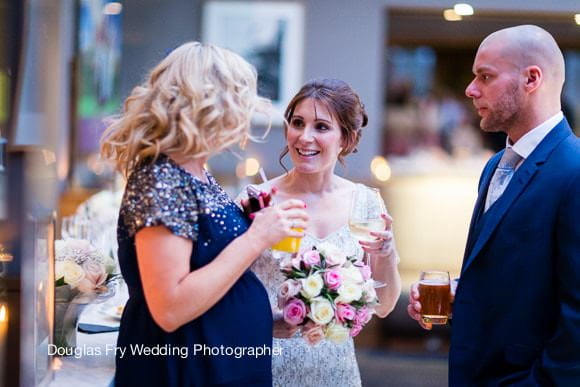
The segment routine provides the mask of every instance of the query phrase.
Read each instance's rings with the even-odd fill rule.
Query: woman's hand
[[[385,229],[382,231],[372,232],[369,234],[377,239],[369,242],[363,241],[359,242],[365,252],[374,256],[372,257],[389,257],[396,252],[393,238],[392,225],[393,221],[391,216],[385,213],[380,215],[385,222]]]
[[[304,232],[296,229],[306,230],[308,219],[308,215],[305,210],[306,206],[303,201],[296,199],[290,199],[281,203],[264,208],[257,212],[252,213],[250,217],[253,221],[247,233],[252,236],[254,241],[260,245],[263,249],[265,249],[274,245],[285,237],[295,237],[300,238],[304,236]]]
[[[382,318],[386,317],[393,310],[400,295],[401,289],[401,281],[397,266],[398,262],[398,254],[396,250],[392,229],[392,225],[393,221],[390,215],[385,213],[380,215],[385,222],[385,229],[382,231],[372,232],[369,234],[377,239],[369,242],[363,241],[359,242],[364,251],[371,257],[371,269],[373,278],[388,285],[377,290],[377,295],[379,299],[379,304],[375,309],[378,316]]]
[[[291,325],[285,322],[281,313],[278,313],[274,315],[273,333],[273,337],[278,338],[289,338],[293,337],[295,333],[299,330],[300,327]]]

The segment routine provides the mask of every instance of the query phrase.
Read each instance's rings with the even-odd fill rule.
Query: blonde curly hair
[[[116,163],[117,169],[127,176],[142,160],[155,160],[161,153],[181,155],[188,159],[208,157],[238,142],[243,146],[248,139],[257,140],[250,132],[251,118],[255,111],[270,116],[271,102],[257,95],[257,77],[255,69],[237,54],[210,44],[202,44],[198,42],[188,42],[175,49],[152,70],[147,80],[140,86],[135,87],[125,102],[123,113],[111,120],[101,139],[101,156]],[[264,137],[270,129],[268,124]]]

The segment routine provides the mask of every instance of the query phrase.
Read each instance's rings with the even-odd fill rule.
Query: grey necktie
[[[485,206],[485,212],[489,209],[498,198],[502,195],[510,181],[515,171],[516,166],[522,157],[515,152],[511,147],[505,148],[505,150],[494,173],[489,186]]]

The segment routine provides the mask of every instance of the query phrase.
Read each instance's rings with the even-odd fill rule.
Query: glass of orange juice
[[[300,246],[301,238],[295,237],[285,237],[280,241],[273,246],[272,247],[273,257],[277,259],[282,258],[284,255],[298,253]],[[293,228],[294,231],[302,232],[304,230],[301,228]]]

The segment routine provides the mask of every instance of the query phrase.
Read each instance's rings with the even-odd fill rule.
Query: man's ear
[[[543,72],[541,68],[535,65],[529,66],[524,70],[525,83],[524,88],[529,93],[535,92],[534,91],[539,88],[543,81]]]

